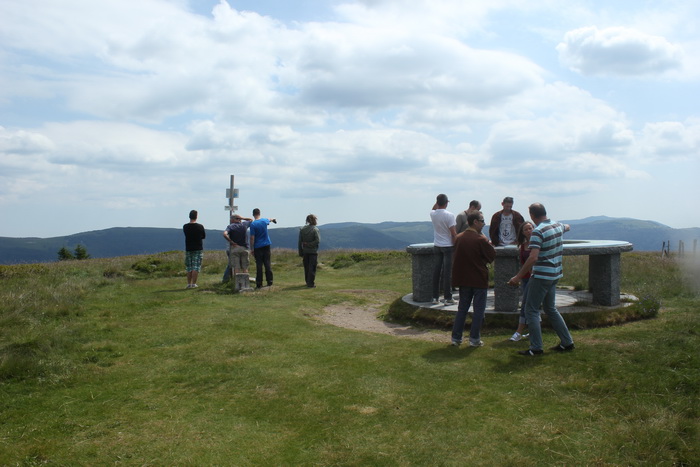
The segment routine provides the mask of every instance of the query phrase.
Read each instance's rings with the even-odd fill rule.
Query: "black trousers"
[[[268,286],[273,285],[273,273],[271,267],[271,246],[267,246],[254,249],[254,255],[256,263],[256,287],[262,287],[263,271],[263,266],[265,269],[265,276]]]
[[[317,267],[318,258],[318,254],[314,253],[312,254],[308,254],[304,253],[303,256],[303,261],[305,277],[305,281],[307,286],[311,287],[315,285],[315,279]]]

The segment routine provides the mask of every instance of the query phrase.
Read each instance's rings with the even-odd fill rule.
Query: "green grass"
[[[322,252],[316,289],[305,289],[300,259],[291,251],[273,251],[275,288],[236,295],[220,283],[224,262],[223,252],[207,252],[198,290],[186,290],[181,252],[136,257],[0,267],[0,465],[446,465],[696,465],[700,463],[699,400],[700,376],[698,294],[681,264],[649,254],[623,254],[623,291],[657,299],[663,307],[656,318],[603,328],[573,331],[577,351],[528,359],[515,354],[528,343],[506,341],[512,330],[490,330],[484,348],[472,349],[337,328],[315,319],[327,305],[347,303],[363,306],[381,296],[388,303],[411,291],[410,257],[395,253]],[[585,264],[565,263],[565,285],[587,284]],[[545,330],[545,343],[553,346],[557,337]]]

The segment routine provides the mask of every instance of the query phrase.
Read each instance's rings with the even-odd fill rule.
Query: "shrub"
[[[85,247],[81,245],[77,245],[74,251],[75,259],[82,260],[91,258],[87,251]]]
[[[63,261],[75,259],[72,253],[64,246],[57,252],[59,261]]]
[[[41,351],[39,344],[35,341],[19,343],[13,343],[0,348],[0,379],[20,378],[32,375],[40,371],[37,363],[40,357],[44,352]]]
[[[176,275],[183,269],[181,262],[177,261],[172,253],[168,252],[169,253],[162,253],[141,258],[136,262],[132,264],[131,268],[136,271],[149,275],[172,276]]]
[[[387,250],[389,251],[360,251],[346,254],[344,253],[337,256],[331,263],[331,267],[335,269],[340,269],[348,267],[355,264],[367,261],[378,261],[396,258],[405,258],[408,253],[401,251]]]
[[[45,264],[35,263],[33,264],[1,265],[0,266],[0,278],[6,279],[13,278],[28,278],[33,276],[37,276],[49,273],[49,267]]]
[[[639,310],[641,316],[646,317],[657,317],[661,304],[659,299],[653,296],[643,296],[635,305]]]

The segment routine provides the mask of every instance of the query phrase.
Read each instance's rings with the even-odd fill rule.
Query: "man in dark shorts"
[[[198,213],[195,209],[189,212],[189,223],[183,225],[183,230],[185,237],[186,250],[185,255],[185,262],[187,274],[187,288],[197,288],[197,282],[198,274],[201,268],[203,253],[203,241],[206,236],[205,227],[197,222]]]

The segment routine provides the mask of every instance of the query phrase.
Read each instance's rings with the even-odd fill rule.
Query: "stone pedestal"
[[[496,247],[497,255],[494,265],[494,287],[495,291],[494,308],[496,311],[507,312],[517,311],[520,288],[507,285],[507,282],[518,273],[520,267],[518,255],[518,249],[515,247]]]
[[[621,262],[620,253],[615,254],[599,255],[591,255],[589,258],[589,288],[592,294],[592,299],[593,303],[606,306],[614,306],[620,304],[620,292]]]
[[[234,291],[239,292],[245,292],[254,290],[250,286],[249,273],[236,273],[235,276],[234,287]]]
[[[430,302],[432,299],[432,277],[435,261],[433,243],[427,244],[416,244],[408,246],[406,251],[412,255],[412,286],[413,300],[417,302]]]

